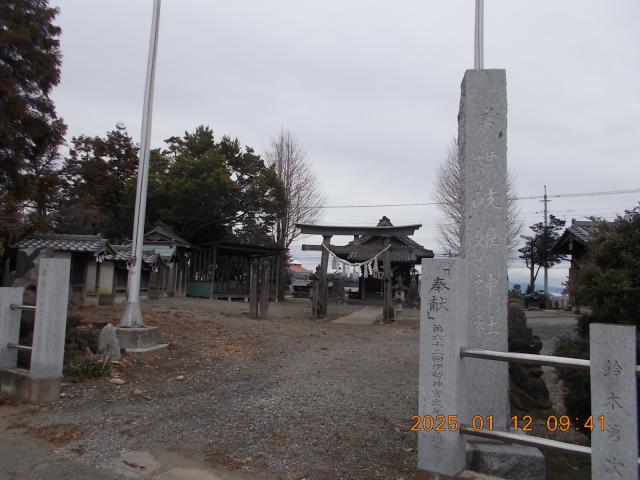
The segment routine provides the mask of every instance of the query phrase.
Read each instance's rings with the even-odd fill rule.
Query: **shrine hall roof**
[[[23,239],[14,245],[13,248],[20,249],[25,249],[48,248],[58,251],[69,252],[84,252],[97,254],[100,253],[113,253],[113,250],[108,241],[100,235],[78,235],[56,234],[34,234]]]
[[[111,255],[106,255],[105,260],[120,262],[128,262],[131,258],[131,245],[114,245],[113,248],[115,250],[115,254]],[[151,250],[144,250],[143,253],[143,262],[146,264],[151,265],[155,263],[159,263],[161,260],[161,255]]]
[[[407,235],[393,235],[390,237],[391,249],[389,254],[391,262],[396,263],[419,263],[422,258],[433,258],[434,254],[432,250],[427,249],[412,239]],[[384,250],[384,237],[373,233],[371,234],[359,236],[344,247],[345,251],[349,246],[357,247],[366,245],[370,247],[376,245],[380,245],[380,251]],[[376,254],[367,249],[366,253],[357,251],[340,253],[336,253],[339,257],[354,263],[360,263],[368,260]],[[395,228],[387,217],[383,216],[380,220],[376,228]]]

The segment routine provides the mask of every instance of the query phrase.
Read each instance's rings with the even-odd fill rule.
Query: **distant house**
[[[290,281],[289,285],[294,297],[308,297],[310,293],[311,277],[314,273],[312,270],[305,269],[300,263],[290,263],[287,268],[289,273]]]
[[[555,248],[560,254],[570,256],[570,261],[568,291],[570,305],[579,309],[579,300],[577,297],[575,289],[575,279],[583,258],[589,250],[591,242],[597,231],[597,227],[598,223],[590,220],[584,221],[579,221],[572,219],[571,225],[567,227],[556,243]]]

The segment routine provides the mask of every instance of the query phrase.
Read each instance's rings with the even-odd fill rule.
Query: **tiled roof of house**
[[[13,248],[20,249],[50,248],[57,251],[72,252],[77,252],[100,253],[105,251],[110,253],[113,251],[107,240],[100,235],[77,235],[55,234],[35,234],[23,239],[14,245]]]
[[[296,273],[313,273],[313,271],[305,268],[300,264],[289,264],[287,269],[291,272]]]
[[[575,245],[571,242],[576,242],[584,248],[588,247],[597,229],[597,222],[589,220],[585,221],[578,221],[573,218],[571,225],[567,227],[561,236],[556,242],[555,248],[560,252],[564,254],[568,254],[572,253],[571,245]]]
[[[571,225],[565,230],[570,233],[573,237],[582,243],[586,245],[591,242],[592,237],[594,232],[595,222],[591,221],[579,221],[573,220]]]

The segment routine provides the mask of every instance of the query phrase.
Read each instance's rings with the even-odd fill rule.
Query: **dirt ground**
[[[65,383],[60,401],[43,407],[0,406],[0,416],[8,433],[49,443],[51,454],[109,472],[125,451],[149,451],[160,457],[174,456],[188,459],[243,479],[407,479],[415,477],[417,434],[410,431],[411,416],[417,414],[418,384],[418,322],[416,317],[390,325],[352,325],[310,320],[308,299],[270,305],[270,318],[258,321],[249,319],[247,303],[190,299],[148,301],[142,306],[147,324],[160,326],[162,339],[170,345],[164,352],[143,357],[127,357],[113,372],[126,382],[119,387],[101,378],[77,384]],[[583,460],[548,453],[549,479],[588,478]],[[85,322],[119,322],[122,308],[95,307],[76,310]],[[331,304],[330,320],[351,313],[360,306]],[[0,454],[0,479],[4,467]]]

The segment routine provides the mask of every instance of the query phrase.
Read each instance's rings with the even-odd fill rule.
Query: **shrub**
[[[570,368],[556,368],[558,376],[563,382],[565,387],[563,397],[564,405],[568,415],[573,418],[579,418],[579,425],[583,425],[591,414],[590,383],[590,375],[588,370],[578,370]],[[556,343],[554,354],[558,356],[585,359],[589,358],[589,340],[583,337],[573,338],[564,335]],[[590,430],[580,429],[581,432],[589,436]]]
[[[111,365],[108,356],[106,357],[88,352],[86,354],[77,356],[64,367],[64,375],[68,381],[78,383],[90,378],[95,378],[103,376],[111,370]]]

